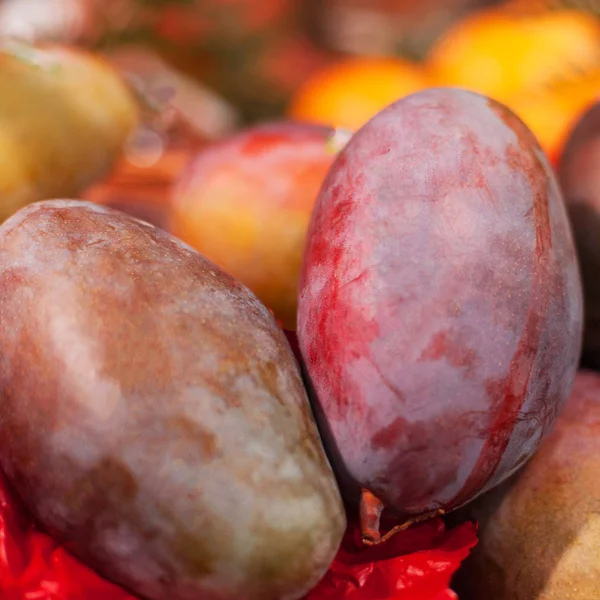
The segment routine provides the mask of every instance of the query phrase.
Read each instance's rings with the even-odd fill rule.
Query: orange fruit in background
[[[289,106],[288,115],[296,120],[313,122],[356,131],[379,111],[400,98],[430,86],[431,82],[422,68],[418,65],[407,60],[398,58],[384,58],[353,57],[332,63],[319,70],[298,89]]]
[[[555,164],[570,131],[578,119],[587,108],[600,99],[600,68],[595,73],[575,82],[561,85],[546,91],[520,94],[508,99],[506,103],[525,123],[535,134],[551,161]]]
[[[449,29],[433,46],[426,61],[438,84],[464,87],[490,96],[502,101],[525,89],[538,89],[558,84],[581,76],[600,67],[600,23],[593,15],[575,10],[557,10],[535,13],[521,13],[497,8],[484,10],[473,13]]]

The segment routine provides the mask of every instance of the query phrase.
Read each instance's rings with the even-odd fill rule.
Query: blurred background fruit
[[[93,25],[92,14],[90,10],[90,3],[79,0],[4,0],[0,4],[0,37],[19,39],[23,41],[34,42],[40,39],[60,42],[80,40],[83,36]]]
[[[241,125],[289,114],[293,118],[354,128],[385,104],[428,85],[453,85],[480,91],[502,101],[524,106],[524,114],[531,112],[530,106],[545,104],[544,94],[558,87],[572,83],[600,69],[598,6],[591,0],[381,0],[126,0],[0,0],[0,37],[10,35],[32,40],[59,40],[81,44],[108,55],[134,51],[152,52],[182,77],[211,93],[238,113]],[[541,127],[537,135],[554,138]]]
[[[110,176],[91,185],[82,195],[83,199],[113,207],[164,229],[168,228],[171,212],[171,189],[182,170],[188,162],[191,154],[206,144],[193,136],[182,136],[178,138],[166,138],[149,129],[140,129],[128,145],[125,154],[116,165]]]
[[[144,119],[125,147],[121,159],[109,177],[95,182],[84,194],[83,198],[118,208],[165,229],[169,220],[171,188],[192,155],[209,143],[233,132],[239,124],[238,109],[205,85],[179,72],[152,50],[134,45],[118,46],[107,54],[112,63],[130,82],[145,107]]]
[[[503,102],[515,94],[525,90],[539,90],[555,86],[594,71],[600,66],[600,24],[593,16],[574,10],[557,10],[522,14],[503,7],[495,7],[473,13],[447,30],[433,46],[428,54],[427,61],[439,84],[463,87],[488,95]]]
[[[298,88],[291,102],[288,114],[294,119],[356,130],[383,108],[402,97],[430,86],[431,82],[423,69],[417,64],[401,58],[391,58],[350,57],[338,62],[329,64],[316,72]]]
[[[94,54],[74,47],[48,46],[37,48],[13,41],[0,46],[0,181],[0,220],[5,219],[18,209],[31,202],[55,196],[77,196],[87,186],[110,171],[138,120],[138,110],[135,98],[115,69],[105,60]]]
[[[248,128],[200,152],[185,169],[174,190],[171,224],[171,231],[246,284],[270,308],[287,329],[296,330],[297,285],[305,238],[312,209],[325,176],[343,142],[343,134],[336,136],[334,130],[320,126],[287,122],[274,122]]]

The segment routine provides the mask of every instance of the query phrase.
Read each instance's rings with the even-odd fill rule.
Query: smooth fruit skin
[[[32,513],[56,539],[102,575],[148,600],[298,599],[323,576],[337,550],[346,522],[337,486],[321,444],[298,368],[285,336],[268,311],[250,291],[185,244],[158,229],[116,211],[91,203],[59,200],[32,204],[5,222],[0,232],[0,465]]]
[[[354,132],[386,106],[402,97],[428,87],[430,79],[427,73],[417,64],[401,58],[353,56],[326,65],[317,71],[296,90],[287,112],[290,117],[299,121],[317,123],[328,126],[346,128]]]
[[[75,195],[110,171],[139,121],[139,112],[136,99],[116,69],[99,55],[77,48],[50,44],[37,46],[8,42],[0,44],[0,157],[0,222],[25,205],[38,200]]]
[[[563,8],[537,11],[515,10],[505,3],[474,11],[451,27],[437,40],[428,53],[426,64],[439,84],[466,88],[505,102],[516,93],[552,88],[570,80],[576,80],[597,70],[600,58],[600,24],[595,16],[585,11]]]
[[[328,127],[281,121],[252,126],[206,148],[191,160],[174,189],[169,230],[247,285],[275,314],[288,329],[295,329],[299,272],[310,215],[323,181],[336,155],[336,131]]]
[[[455,584],[461,600],[588,600],[597,597],[600,586],[600,480],[598,476],[600,465],[600,376],[590,371],[580,371],[576,378],[573,390],[550,435],[546,438],[533,458],[523,471],[470,506],[466,516],[477,519],[479,526],[479,543],[461,570]]]
[[[560,192],[547,160],[531,133],[508,109],[483,96],[459,89],[441,88],[416,93],[388,107],[356,133],[339,156],[321,190],[310,224],[300,282],[298,337],[324,441],[349,498],[362,487],[405,517],[455,509],[505,479],[529,458],[552,425],[571,388],[580,353],[582,310],[581,285],[571,232]]]
[[[583,359],[585,365],[596,369],[600,368],[600,184],[600,101],[589,108],[582,116],[571,132],[559,161],[558,176],[565,198],[574,233],[582,274],[584,294],[585,320]]]

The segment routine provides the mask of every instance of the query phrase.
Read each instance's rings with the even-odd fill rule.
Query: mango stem
[[[381,516],[384,508],[383,502],[368,490],[361,488],[360,511],[361,541],[368,546],[374,546],[382,543],[386,541],[396,534],[407,529],[413,525],[444,514],[444,509],[439,509],[433,510],[418,516],[412,517],[404,522],[393,527],[389,531],[382,535],[380,529]]]
[[[376,545],[381,543],[380,524],[381,517],[384,507],[383,503],[373,494],[368,490],[361,488],[360,511],[361,538],[364,544],[369,545]]]

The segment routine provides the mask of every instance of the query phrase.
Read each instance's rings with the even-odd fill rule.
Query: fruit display
[[[312,213],[299,286],[298,337],[326,446],[349,497],[360,496],[366,539],[379,540],[379,514],[388,506],[407,520],[456,509],[507,478],[529,458],[552,425],[571,388],[580,353],[582,312],[581,284],[569,223],[555,176],[531,132],[506,107],[486,97],[465,90],[437,88],[410,95],[382,111],[351,138],[328,175]]]
[[[281,121],[251,127],[201,151],[185,169],[174,187],[170,231],[194,247],[252,289],[265,304],[271,308],[287,329],[296,329],[297,284],[309,219],[321,185],[336,155],[337,147],[343,143],[344,134],[327,127]]]
[[[98,56],[79,49],[60,46],[37,47],[14,42],[0,46],[0,152],[3,158],[0,164],[0,220],[4,220],[20,208],[33,201],[59,196],[77,195],[93,182],[110,171],[137,123],[138,109],[135,97],[114,68]]]
[[[595,368],[600,368],[600,248],[598,235],[600,231],[600,101],[587,111],[572,130],[560,158],[558,173],[560,182],[563,189],[574,233],[583,278],[585,327],[583,358],[586,365]]]
[[[594,405],[600,390],[600,306],[598,224],[600,137],[600,13],[588,0],[114,0],[0,0],[0,573],[1,600],[575,600],[595,599],[600,558],[594,513]]]
[[[582,371],[577,375],[572,393],[552,432],[542,444],[537,454],[523,471],[502,486],[484,496],[472,506],[469,513],[479,521],[479,544],[464,566],[457,585],[461,600],[564,600],[589,600],[596,597],[600,586],[600,537],[598,511],[600,484],[597,476],[600,451],[600,376],[596,373]]]

